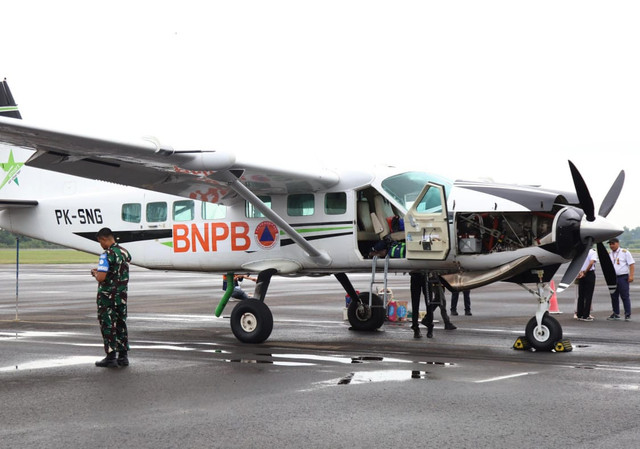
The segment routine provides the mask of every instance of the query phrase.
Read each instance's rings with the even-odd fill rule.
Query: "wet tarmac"
[[[574,348],[568,353],[517,351],[512,346],[537,307],[529,293],[517,286],[502,283],[472,291],[472,315],[451,317],[458,329],[450,332],[437,323],[433,338],[414,339],[409,322],[389,322],[378,332],[354,333],[343,319],[344,293],[335,278],[274,278],[266,299],[274,314],[274,330],[268,342],[258,345],[239,344],[229,328],[230,303],[220,319],[212,315],[222,292],[220,278],[207,274],[155,272],[134,267],[130,286],[129,327],[132,349],[128,368],[99,369],[93,363],[103,357],[95,309],[95,284],[86,265],[21,266],[17,295],[15,266],[0,266],[0,448],[31,447],[84,447],[118,445],[144,448],[206,447],[221,448],[252,447],[358,448],[416,446],[501,448],[532,447],[594,448],[599,447],[636,448],[640,435],[636,417],[640,409],[640,313],[630,322],[606,321],[611,305],[600,275],[594,299],[594,323],[573,320],[574,287],[557,298],[561,314],[555,315]],[[391,275],[390,285],[396,299],[409,300],[409,276]],[[353,276],[357,290],[368,290],[368,276]],[[632,286],[632,303],[640,300],[640,287]]]

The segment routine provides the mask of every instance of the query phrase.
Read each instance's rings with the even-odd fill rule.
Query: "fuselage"
[[[406,243],[407,252],[398,251],[388,261],[390,271],[401,272],[427,269],[445,272],[489,269],[533,253],[542,265],[561,263],[567,260],[544,247],[544,239],[550,240],[556,206],[550,205],[548,211],[533,211],[522,201],[514,201],[514,186],[485,191],[423,172],[411,172],[389,167],[378,167],[371,171],[339,172],[339,182],[330,189],[295,193],[278,192],[259,196],[263,202],[317,248],[329,255],[330,264],[319,266],[274,222],[265,218],[253,204],[241,199],[226,202],[214,203],[77,177],[24,166],[15,181],[7,183],[0,191],[2,199],[38,200],[35,207],[10,207],[0,211],[0,228],[95,254],[102,252],[94,236],[101,227],[110,227],[131,253],[135,264],[148,268],[220,272],[235,271],[260,271],[268,267],[275,268],[282,274],[301,275],[360,271],[364,272],[372,270],[371,255],[387,234],[392,233],[395,242]],[[407,215],[429,181],[442,187],[444,202],[440,211],[445,225],[427,237],[417,224],[412,237]],[[404,219],[405,230],[392,232],[392,220],[394,216]],[[27,160],[23,150],[12,150],[19,160]],[[533,188],[525,194],[516,194],[516,198],[540,193]],[[433,213],[423,209],[426,218],[430,224]],[[431,251],[440,244],[441,252]],[[384,257],[376,262],[382,267]]]

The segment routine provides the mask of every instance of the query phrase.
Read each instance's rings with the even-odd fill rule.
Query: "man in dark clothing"
[[[465,315],[470,316],[472,315],[470,307],[470,290],[464,290],[463,293],[464,305]],[[452,293],[451,300],[451,315],[456,316],[458,315],[457,308],[458,301],[459,295],[458,291]]]
[[[410,288],[412,303],[412,328],[414,332],[414,338],[420,338],[421,336],[418,324],[420,297],[421,293],[425,296],[426,314],[421,323],[427,327],[427,338],[433,338],[433,313],[435,309],[439,307],[444,322],[446,330],[453,330],[457,327],[452,324],[446,311],[446,302],[441,284],[437,284],[430,282],[428,286],[426,273],[422,272],[411,272]],[[431,287],[435,287],[435,296],[433,293]]]
[[[95,363],[99,367],[129,366],[128,354],[129,346],[126,322],[127,314],[127,299],[130,255],[126,249],[118,245],[111,230],[103,227],[97,234],[97,240],[105,251],[100,256],[98,267],[91,270],[91,274],[98,282],[97,305],[97,311],[106,354],[105,358]]]

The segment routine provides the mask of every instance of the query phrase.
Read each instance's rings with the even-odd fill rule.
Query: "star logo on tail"
[[[9,158],[6,163],[0,163],[0,166],[6,174],[0,185],[0,190],[8,183],[12,181],[19,185],[17,175],[24,164],[15,162],[12,151],[10,151]]]

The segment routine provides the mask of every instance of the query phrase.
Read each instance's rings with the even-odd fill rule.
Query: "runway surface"
[[[513,350],[512,345],[536,310],[534,297],[517,285],[497,284],[472,291],[472,316],[451,317],[458,330],[446,331],[437,323],[434,338],[413,339],[410,323],[386,323],[378,333],[354,333],[343,319],[344,292],[334,278],[274,278],[266,300],[274,315],[274,330],[268,342],[256,346],[237,342],[229,327],[230,302],[221,318],[212,315],[222,293],[220,277],[201,273],[155,272],[133,267],[131,276],[128,326],[132,345],[129,368],[99,369],[93,363],[104,356],[95,311],[95,284],[86,265],[33,265],[20,267],[17,296],[15,266],[0,265],[0,447],[98,447],[112,444],[143,448],[206,447],[220,448],[247,447],[364,448],[422,446],[470,448],[559,447],[567,448],[636,447],[640,436],[637,420],[640,404],[640,313],[629,322],[605,321],[612,307],[600,273],[594,301],[594,323],[573,320],[574,287],[557,298],[561,314],[555,315],[575,349],[567,353],[545,353]],[[409,276],[391,275],[389,284],[396,299],[409,300]],[[356,289],[368,291],[368,276],[352,276]],[[640,299],[637,283],[632,286],[632,304]]]

